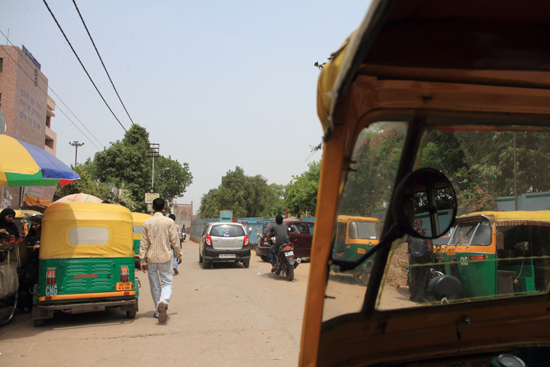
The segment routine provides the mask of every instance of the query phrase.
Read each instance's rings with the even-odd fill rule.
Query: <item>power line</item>
[[[133,126],[134,123],[120,96],[110,76],[97,48],[93,39],[81,14],[75,0],[73,0],[73,3],[85,28],[97,54],[106,73],[108,77],[108,78],[112,85],[114,90],[129,118]]]
[[[93,80],[85,67],[79,57],[62,28],[57,20],[54,15],[46,1],[47,0],[43,0],[43,1],[55,22],[69,45],[75,56],[81,65],[83,69],[93,85],[105,104],[108,108],[119,124],[123,128],[126,133],[127,130],[120,121],[111,108],[101,93]]]
[[[56,96],[60,100],[82,125],[94,138],[101,146],[103,145],[87,128],[60,98],[51,87],[47,86]],[[73,125],[76,128],[81,132],[83,136],[87,138],[98,150],[102,150],[79,128],[74,123],[58,106],[57,108],[62,112]],[[25,70],[8,52],[4,50],[4,45],[1,46],[4,51],[6,55],[8,55],[21,70],[26,75],[32,80],[34,80]],[[44,95],[48,96],[47,92],[37,86],[38,88]],[[5,38],[6,36],[1,30],[0,32]],[[45,82],[44,78],[40,78]],[[25,59],[29,64],[31,63]]]

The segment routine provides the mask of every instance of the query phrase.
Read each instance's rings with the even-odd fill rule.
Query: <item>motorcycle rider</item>
[[[276,262],[275,258],[279,248],[282,244],[289,243],[288,230],[289,230],[287,226],[283,224],[283,217],[280,215],[276,215],[276,221],[274,224],[273,222],[269,224],[264,232],[267,239],[271,238],[272,235],[275,235],[276,239],[276,243],[272,245],[270,249],[268,254],[272,265],[272,272],[274,272],[276,268]]]

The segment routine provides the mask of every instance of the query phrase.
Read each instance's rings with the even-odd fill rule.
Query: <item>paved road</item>
[[[249,269],[244,269],[241,264],[215,264],[213,270],[202,270],[198,263],[198,245],[188,240],[183,245],[184,260],[179,274],[174,279],[174,292],[168,313],[169,319],[167,325],[160,325],[153,317],[153,308],[147,276],[140,272],[138,276],[142,283],[139,311],[135,320],[126,319],[124,313],[115,309],[102,312],[74,315],[59,314],[40,328],[34,328],[29,315],[19,315],[7,326],[0,328],[0,366],[122,366],[131,365],[151,366],[160,364],[184,366],[297,366],[309,263],[301,264],[296,270],[297,281],[289,282],[282,277],[270,273],[270,264],[263,262],[253,253]]]

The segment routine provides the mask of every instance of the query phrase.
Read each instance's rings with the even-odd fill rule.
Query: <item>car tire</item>
[[[200,253],[199,251],[199,263],[202,264],[203,262],[203,258],[201,254]]]
[[[203,264],[202,262],[203,269],[211,269],[212,267],[212,263],[210,262],[208,262],[203,259]]]
[[[261,256],[260,256],[263,261],[266,262],[270,262],[270,260],[268,256],[263,255]]]
[[[249,268],[250,262],[250,260],[246,260],[242,262],[244,263],[243,264],[244,268]]]

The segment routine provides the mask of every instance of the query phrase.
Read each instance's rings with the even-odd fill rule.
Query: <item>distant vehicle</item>
[[[309,258],[310,254],[315,223],[297,220],[283,221],[282,223],[289,227],[289,242],[293,245],[295,256],[302,258]],[[271,246],[268,242],[268,239],[262,234],[258,241],[256,249],[256,255],[261,257],[262,261],[269,262],[268,252]]]
[[[251,251],[250,250],[250,241],[242,224],[238,223],[222,222],[209,223],[204,229],[199,246],[199,261],[202,265],[203,269],[210,269],[213,262],[242,262],[245,269],[249,267]]]
[[[183,227],[180,234],[180,243],[183,243],[186,239],[186,231],[185,227]]]
[[[282,272],[286,275],[287,280],[292,281],[294,280],[294,269],[301,263],[301,258],[294,258],[294,247],[289,243],[283,243],[278,249],[275,259],[276,259],[276,264],[274,270],[271,271],[278,275]],[[272,236],[268,242],[272,245],[276,243],[277,240],[275,236]]]

